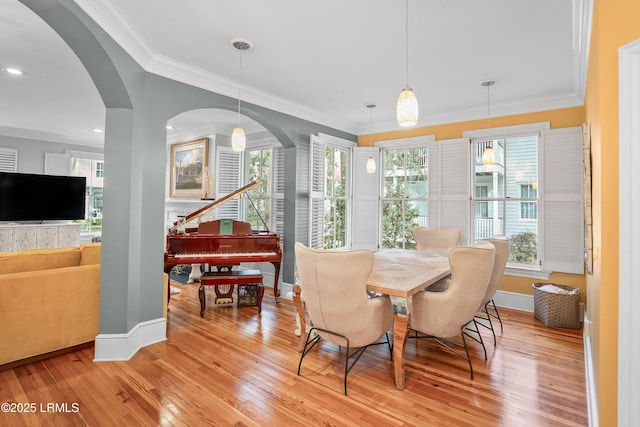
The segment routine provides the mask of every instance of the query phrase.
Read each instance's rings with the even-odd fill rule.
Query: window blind
[[[543,163],[543,172],[544,186],[541,193],[544,216],[542,227],[543,249],[543,270],[579,274],[584,274],[584,220],[583,197],[583,180],[582,131],[581,127],[572,127],[546,130],[542,131]]]
[[[461,229],[462,235],[461,244],[469,244],[469,219],[471,214],[470,201],[470,156],[471,152],[469,139],[465,138],[436,141],[429,145],[428,164],[428,225],[434,227],[453,227]]]
[[[352,227],[352,249],[357,250],[363,249],[377,251],[379,246],[380,213],[379,196],[380,174],[380,150],[376,147],[354,147],[353,174],[354,178],[352,196],[353,204]],[[369,157],[373,157],[376,163],[376,173],[368,173],[366,167]]]
[[[242,187],[241,180],[241,154],[227,147],[218,147],[216,151],[216,198],[220,198]],[[228,218],[240,220],[239,203],[239,199],[235,198],[227,202],[216,208],[217,214],[217,218]]]

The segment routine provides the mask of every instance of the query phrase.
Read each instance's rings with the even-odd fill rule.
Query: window
[[[382,214],[382,248],[394,248],[415,249],[415,244],[412,235],[412,229],[416,226],[426,226],[428,217],[427,208],[427,157],[428,151],[426,147],[409,147],[394,149],[389,148],[383,150],[383,163],[382,167],[383,179]]]
[[[86,157],[81,153],[73,153],[71,156],[71,176],[82,176],[86,178],[86,192],[85,207],[86,211],[85,218],[81,224],[81,232],[92,232],[101,231],[102,227],[103,191],[104,161],[95,159],[93,153],[87,153]]]
[[[457,227],[462,231],[462,245],[473,245],[476,241],[497,234],[506,234],[510,239],[510,256],[507,267],[510,275],[547,280],[549,272],[584,274],[584,232],[582,127],[550,129],[548,121],[505,127],[462,132],[463,138],[436,141],[427,137],[377,142],[376,146],[382,148],[380,173],[383,190],[373,189],[377,194],[383,191],[379,208],[382,215],[375,230],[368,234],[382,233],[382,247],[413,248],[411,228],[416,225],[439,227]],[[371,199],[355,220],[359,224],[363,223],[375,202]],[[363,188],[367,174],[356,175],[356,188]],[[360,227],[360,235],[372,228],[368,221],[369,228]],[[490,146],[493,155],[483,155]]]
[[[248,150],[247,160],[248,164],[248,182],[260,181],[260,184],[249,191],[248,195],[252,201],[246,200],[246,221],[249,222],[254,230],[267,230],[270,224],[271,206],[271,168],[272,148],[263,148],[261,149]],[[250,205],[253,201],[253,206]]]
[[[508,262],[524,266],[539,266],[537,206],[539,201],[537,192],[538,178],[538,154],[539,138],[537,134],[523,136],[509,137],[487,141],[487,138],[474,140],[474,183],[476,190],[473,201],[475,214],[474,225],[474,237],[475,241],[497,234],[506,234],[510,239],[510,252]],[[484,153],[490,146],[493,151],[492,160],[488,161]]]
[[[332,249],[350,246],[349,233],[351,228],[347,220],[350,214],[351,204],[349,199],[350,195],[351,152],[356,143],[325,134],[310,135],[309,156],[309,169],[310,173],[309,190],[310,197],[309,204],[309,247],[320,249]]]
[[[103,178],[104,176],[104,162],[97,162],[96,167],[96,178]]]
[[[488,209],[489,205],[488,202],[476,202],[475,209],[475,218],[488,218],[489,214],[488,215],[489,210]],[[476,198],[480,198],[480,199],[488,197],[488,185],[476,185]]]
[[[537,219],[537,207],[535,202],[520,202],[520,215],[521,219]],[[537,199],[537,184],[533,183],[534,184],[525,184],[521,185],[521,198],[524,199],[530,198]]]
[[[346,149],[327,145],[325,149],[325,168],[326,174],[324,206],[323,248],[328,249],[344,247],[347,243],[347,164],[348,154]]]

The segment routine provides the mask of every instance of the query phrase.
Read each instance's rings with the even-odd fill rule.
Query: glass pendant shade
[[[482,157],[482,161],[483,165],[494,165],[495,163],[495,154],[492,148],[493,147],[486,147],[483,153]]]
[[[233,129],[232,138],[232,149],[235,151],[241,152],[245,150],[246,144],[246,137],[244,131],[242,127],[237,127]]]
[[[398,125],[402,127],[415,126],[418,121],[419,111],[417,98],[413,90],[408,86],[400,93],[397,104],[397,117]]]
[[[375,173],[376,169],[376,165],[375,161],[371,155],[367,161],[366,166],[366,168],[367,172],[371,174],[371,173]]]

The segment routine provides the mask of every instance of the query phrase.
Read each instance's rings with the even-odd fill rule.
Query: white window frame
[[[283,215],[283,205],[275,201],[283,198],[283,182],[284,176],[278,168],[282,168],[284,158],[280,159],[276,156],[282,156],[283,152],[276,154],[277,150],[283,150],[282,146],[274,138],[270,138],[246,148],[243,153],[244,177],[245,185],[249,183],[249,170],[248,166],[249,156],[248,152],[260,150],[271,150],[269,173],[270,188],[269,191],[269,197],[260,197],[261,200],[269,200],[270,211],[267,219],[263,218],[269,230],[281,234],[283,231]],[[249,210],[254,209],[249,200],[244,199],[241,214],[242,218],[246,221]],[[275,182],[280,179],[282,182]]]
[[[323,133],[319,133],[311,136],[309,158],[309,193],[310,197],[309,210],[309,247],[321,249],[324,245],[324,200],[326,192],[325,185],[325,151],[326,147],[344,150],[347,158],[346,163],[347,167],[346,176],[347,184],[346,199],[345,248],[352,247],[352,220],[352,199],[351,195],[353,186],[352,174],[354,157],[352,152],[357,143]]]
[[[583,245],[584,225],[582,202],[582,178],[578,171],[582,171],[582,127],[574,127],[551,129],[548,121],[531,124],[467,131],[462,134],[466,137],[478,139],[483,138],[504,139],[539,133],[538,188],[538,255],[541,265],[537,267],[519,267],[507,266],[506,274],[523,277],[548,280],[550,272],[562,272],[576,274],[584,274],[584,263],[577,259],[581,251],[578,246]],[[576,216],[559,215],[568,206]],[[562,188],[556,189],[558,181],[570,186],[569,190]],[[560,237],[554,230],[562,230],[565,236]],[[473,215],[470,215],[470,227],[473,227]]]
[[[383,232],[382,228],[384,197],[384,181],[383,164],[385,151],[390,150],[426,148],[427,152],[427,185],[430,186],[430,148],[435,139],[433,135],[424,136],[388,141],[380,141],[374,145],[380,149],[379,164],[378,169],[380,170],[379,177],[379,194],[380,194],[378,207],[379,213],[379,221],[378,228],[379,240],[378,247],[383,248]],[[427,217],[427,221],[430,221],[431,215],[429,200],[429,191],[424,198],[428,210]]]
[[[56,153],[45,153],[45,174],[62,175],[69,175],[71,170],[71,162],[72,158],[76,158],[101,162],[103,165],[103,176],[104,174],[104,153],[82,151],[80,150],[74,150],[66,149],[64,154]],[[99,230],[83,231],[80,235],[94,235],[97,233],[101,234],[101,229]],[[85,218],[84,220],[91,219],[91,212],[88,212],[90,207],[86,207],[89,218]],[[104,179],[104,176],[100,177],[94,176],[91,178],[100,178]],[[104,186],[103,189],[102,197],[104,197]]]

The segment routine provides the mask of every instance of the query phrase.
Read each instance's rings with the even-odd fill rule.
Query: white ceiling
[[[180,0],[75,0],[106,31],[147,71],[237,98],[239,88],[240,54],[229,44],[234,37],[252,41],[254,49],[242,55],[241,100],[246,101],[352,133],[369,133],[372,124],[366,104],[375,103],[373,131],[400,130],[395,121],[395,101],[406,82],[406,49],[405,2],[386,0],[326,0],[317,2],[294,0]],[[479,84],[488,78],[497,82],[490,91],[491,116],[583,105],[588,26],[587,21],[589,0],[409,0],[409,82],[418,96],[421,116],[419,126],[487,117],[487,89]],[[91,80],[75,55],[47,25],[17,0],[0,0],[0,66],[22,67],[29,75],[18,77],[0,73],[0,134],[95,145],[101,145],[103,136],[91,130],[104,127],[104,107]],[[214,126],[220,133],[229,133],[237,118],[235,114],[217,115],[210,111],[205,114],[184,114],[170,121],[177,128],[168,134]]]

